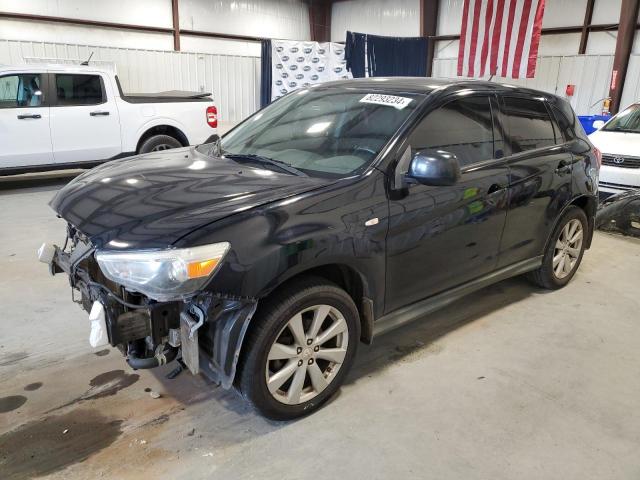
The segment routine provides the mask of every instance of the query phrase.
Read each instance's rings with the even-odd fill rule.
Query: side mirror
[[[413,157],[408,170],[407,174],[407,178],[423,185],[438,186],[445,186],[454,185],[460,178],[460,168],[459,163],[455,154],[441,150],[423,150],[416,153]]]

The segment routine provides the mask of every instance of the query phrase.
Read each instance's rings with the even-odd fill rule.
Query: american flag
[[[534,77],[545,4],[545,0],[464,0],[457,72],[458,76],[481,77],[488,75],[517,78]]]

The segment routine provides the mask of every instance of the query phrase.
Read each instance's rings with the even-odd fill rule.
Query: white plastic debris
[[[108,338],[106,326],[106,320],[104,307],[99,301],[95,301],[92,306],[89,316],[89,319],[91,323],[91,328],[89,340],[90,345],[94,348],[107,345],[108,343]]]

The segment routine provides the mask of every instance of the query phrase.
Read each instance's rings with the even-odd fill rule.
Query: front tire
[[[360,327],[358,311],[351,297],[341,288],[322,279],[309,277],[291,284],[266,300],[264,306],[260,308],[243,346],[243,354],[239,370],[239,388],[243,396],[265,417],[276,420],[288,420],[312,413],[328,401],[341,385],[354,360],[360,335]]]
[[[540,287],[553,290],[561,288],[568,284],[575,274],[581,262],[584,252],[587,239],[588,225],[586,214],[580,207],[570,206],[559,221],[551,237],[546,249],[541,267],[528,275],[531,281]]]

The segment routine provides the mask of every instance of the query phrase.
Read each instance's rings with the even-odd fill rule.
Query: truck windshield
[[[629,107],[625,110],[617,115],[611,120],[607,124],[603,129],[606,131],[615,131],[635,133],[640,133],[640,103]]]
[[[254,158],[270,159],[298,170],[309,176],[339,178],[359,173],[366,169],[401,125],[417,107],[423,96],[412,94],[384,94],[348,89],[317,89],[310,88],[301,90],[286,96],[265,108],[226,135],[221,141],[222,153],[231,157],[250,156]]]

